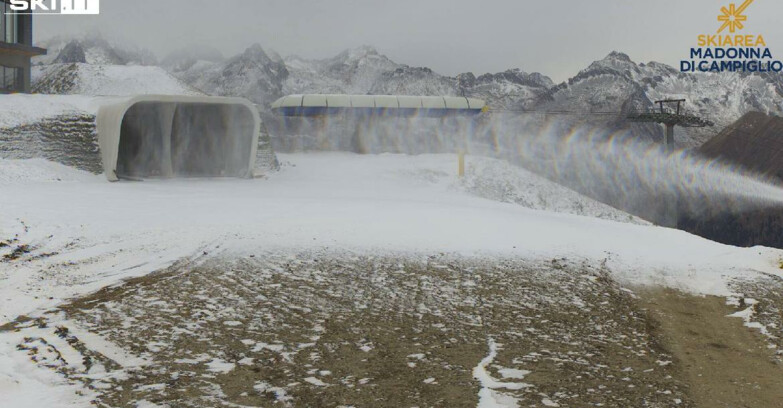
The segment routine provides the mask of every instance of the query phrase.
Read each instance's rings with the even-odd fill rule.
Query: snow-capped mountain
[[[183,72],[188,70],[197,64],[210,65],[224,61],[225,57],[218,49],[207,46],[198,45],[173,51],[160,61],[160,66],[172,72]]]
[[[282,61],[289,74],[282,83],[282,94],[317,93],[438,95],[467,96],[485,98],[498,108],[510,108],[521,100],[533,100],[547,91],[554,84],[549,78],[539,73],[529,74],[517,69],[495,74],[487,74],[476,77],[472,72],[452,77],[439,74],[426,67],[415,67],[396,63],[372,47],[363,46],[344,51],[334,57],[321,60],[312,60],[290,55]],[[208,92],[210,82],[216,78],[204,79],[204,72],[215,68],[215,64],[200,61],[187,70],[172,72],[184,81]],[[274,63],[272,51],[267,53]],[[252,99],[262,105],[262,99]]]
[[[99,36],[86,36],[80,39],[74,38],[58,37],[38,42],[37,45],[47,49],[47,54],[34,57],[32,61],[34,65],[48,64],[62,62],[79,62],[100,65],[158,65],[158,60],[150,50],[128,46],[122,46],[108,41]]]
[[[492,107],[496,109],[512,109],[527,108],[549,89],[555,85],[550,78],[539,73],[527,73],[519,69],[511,69],[500,73],[492,74],[487,73],[477,77],[471,72],[457,75],[458,88],[465,91],[466,95],[492,101]]]
[[[369,92],[379,78],[385,73],[393,71],[401,66],[380,53],[372,47],[364,46],[344,51],[332,58],[321,60],[309,60],[294,56],[288,58],[284,61],[291,74],[285,83],[284,89],[286,94],[299,93],[351,93],[364,94]]]
[[[385,72],[380,75],[367,93],[374,94],[413,95],[458,95],[459,93],[456,81],[452,78],[445,77],[438,74],[427,68],[400,66],[394,70]]]
[[[675,139],[680,147],[696,147],[747,112],[756,111],[776,115],[783,115],[783,78],[779,75],[681,73],[676,68],[657,62],[637,63],[624,53],[614,52],[590,65],[565,82],[557,84],[543,74],[513,69],[498,73],[478,75],[468,72],[452,77],[439,74],[425,67],[415,67],[397,63],[368,45],[344,51],[332,58],[314,60],[293,56],[283,57],[256,44],[239,54],[225,60],[218,50],[203,48],[186,49],[170,54],[159,65],[186,84],[207,94],[247,97],[259,105],[263,113],[268,113],[269,104],[282,95],[304,93],[402,94],[467,96],[485,99],[494,111],[564,111],[570,114],[557,116],[560,121],[577,125],[600,126],[614,131],[629,132],[634,137],[649,140],[661,140],[663,131],[659,125],[630,123],[626,118],[628,113],[653,109],[655,99],[687,98],[685,109],[715,123],[715,128],[676,128]],[[82,62],[93,65],[142,65],[152,63],[154,57],[148,51],[131,50],[113,45],[102,39],[69,40],[57,38],[40,44],[49,48],[49,54],[36,60],[37,64]]]
[[[190,48],[171,53],[158,64],[186,84],[207,94],[247,97],[266,110],[271,102],[284,94],[315,93],[393,94],[470,96],[487,99],[494,108],[516,108],[520,101],[530,102],[546,92],[554,83],[547,77],[538,73],[529,74],[517,69],[495,74],[486,74],[476,77],[472,72],[453,77],[441,75],[425,67],[413,67],[395,62],[372,47],[364,46],[346,50],[332,58],[312,60],[294,56],[284,57],[255,43],[241,54],[225,60],[218,50],[206,48]],[[80,40],[56,38],[41,44],[49,48],[49,56],[36,62],[40,65],[56,63],[83,63],[93,65],[137,65],[148,61],[131,51],[115,46],[104,40]],[[38,85],[39,92],[69,92],[70,86],[59,85],[55,87]],[[66,77],[46,82],[70,83],[68,71],[61,68],[57,70]],[[43,80],[45,75],[37,74],[34,83]],[[44,67],[41,71],[48,73],[51,69]]]
[[[496,111],[513,110],[554,111],[570,113],[556,116],[562,122],[578,126],[596,126],[620,132],[629,132],[632,137],[653,141],[661,140],[663,132],[658,124],[631,123],[627,119],[628,114],[655,108],[654,101],[673,97],[688,99],[684,109],[714,122],[717,126],[705,128],[676,128],[676,141],[680,147],[696,147],[718,132],[723,127],[751,110],[774,114],[783,114],[783,80],[775,75],[705,74],[682,73],[670,66],[658,62],[636,63],[625,54],[616,51],[593,63],[565,82],[556,84],[540,73],[527,73],[518,69],[477,76],[469,72],[452,77],[441,75],[425,67],[414,67],[396,63],[373,48],[365,46],[345,51],[332,58],[321,60],[310,60],[294,56],[285,58],[282,63],[274,61],[258,46],[254,46],[255,53],[263,56],[258,64],[257,85],[251,80],[236,78],[224,68],[228,63],[198,61],[186,70],[174,73],[185,82],[211,93],[226,95],[233,91],[221,84],[235,82],[242,85],[235,94],[248,97],[263,107],[281,94],[312,93],[403,94],[468,96],[482,98]],[[279,75],[283,65],[289,75]]]
[[[183,71],[172,71],[175,75],[190,85],[208,94],[226,96],[237,96],[244,97],[263,106],[268,106],[276,99],[283,95],[283,85],[289,75],[289,71],[284,63],[272,59],[258,44],[254,44],[242,53],[222,62],[211,62],[203,60],[199,60]]]
[[[546,96],[535,105],[538,110],[566,110],[580,112],[630,112],[654,108],[654,100],[673,98],[683,98],[687,100],[685,108],[688,112],[701,116],[715,123],[715,127],[699,128],[675,128],[675,141],[682,147],[697,147],[716,134],[724,127],[749,111],[759,111],[776,115],[783,114],[782,89],[778,85],[780,79],[773,76],[745,75],[730,73],[713,74],[697,73],[683,73],[668,65],[655,62],[636,64],[625,54],[613,51],[605,58],[595,62],[572,78],[550,89]],[[571,120],[584,122],[607,121],[619,128],[624,128],[640,135],[647,134],[659,139],[661,132],[660,127],[626,123],[622,115],[610,116],[602,118],[598,116],[586,116]]]
[[[516,105],[519,100],[532,100],[544,93],[554,84],[549,78],[539,73],[529,74],[517,69],[495,74],[485,74],[477,77],[472,73],[461,74],[455,77],[444,76],[424,67],[415,67],[396,63],[372,47],[364,46],[347,50],[330,59],[320,60],[309,60],[294,56],[286,58],[285,62],[291,74],[285,83],[284,90],[286,94],[307,93],[339,93],[466,96],[483,98],[492,102],[492,106],[498,108],[509,108]]]
[[[344,93],[367,93],[384,73],[394,70],[401,66],[367,45],[353,49],[347,50],[332,58],[316,62],[317,72],[326,77],[338,81],[342,85]]]

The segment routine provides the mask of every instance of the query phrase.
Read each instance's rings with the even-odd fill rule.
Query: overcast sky
[[[100,31],[108,38],[122,40],[151,50],[161,58],[174,49],[190,45],[208,45],[219,49],[226,56],[234,55],[256,42],[283,55],[295,54],[308,58],[330,57],[347,48],[368,44],[397,62],[415,66],[425,66],[443,74],[499,72],[510,68],[541,72],[560,82],[613,50],[623,51],[637,62],[658,61],[678,66],[700,33],[715,33],[718,27],[717,16],[721,7],[733,0],[537,0],[379,0],[102,0],[100,16],[38,16],[35,21],[36,41],[59,35],[78,35],[86,31]],[[763,34],[776,59],[776,50],[783,50],[783,3],[779,0],[756,0],[747,10],[748,20],[744,33]]]

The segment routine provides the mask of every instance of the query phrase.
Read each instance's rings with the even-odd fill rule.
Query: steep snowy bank
[[[759,248],[742,249],[721,245],[676,230],[615,222],[555,212],[582,208],[581,214],[594,216],[606,213],[613,219],[628,217],[575,194],[570,198],[554,186],[549,193],[540,179],[526,186],[511,178],[499,182],[518,187],[518,193],[541,198],[547,212],[475,196],[470,180],[481,173],[472,174],[463,185],[454,175],[456,159],[453,155],[404,156],[400,155],[361,156],[346,154],[282,155],[283,170],[265,180],[180,180],[111,184],[86,174],[74,183],[35,182],[9,176],[3,184],[0,196],[2,239],[12,244],[0,250],[4,254],[23,244],[30,251],[15,262],[0,266],[0,307],[4,320],[56,304],[62,299],[84,293],[129,276],[144,274],[184,257],[220,249],[240,252],[260,247],[327,248],[388,252],[446,252],[473,255],[498,254],[525,257],[579,256],[598,261],[606,259],[620,277],[637,282],[659,282],[698,292],[722,294],[729,292],[721,276],[776,271],[779,251]],[[64,177],[74,179],[73,171],[59,168]],[[31,180],[53,179],[31,172]],[[474,166],[478,169],[485,165],[481,159]],[[40,162],[27,163],[40,169]],[[4,166],[22,166],[18,161]]]

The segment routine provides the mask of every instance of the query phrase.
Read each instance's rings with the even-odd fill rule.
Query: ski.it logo
[[[95,15],[99,14],[100,6],[100,0],[10,0],[10,4],[11,12],[7,14],[16,14],[20,15],[29,14],[33,14],[38,15],[43,14],[66,15]]]
[[[716,34],[702,34],[697,36],[697,47],[690,48],[690,60],[681,60],[681,72],[710,72],[714,73],[727,72],[773,72],[778,73],[783,71],[783,62],[774,59],[763,35],[759,34],[738,33],[744,29],[749,17],[744,12],[755,0],[746,0],[738,6],[734,2],[728,6],[721,7],[717,20],[720,24]]]

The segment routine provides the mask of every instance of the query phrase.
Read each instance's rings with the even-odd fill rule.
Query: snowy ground
[[[56,64],[34,67],[32,72],[34,87],[38,93],[54,94],[108,96],[150,94],[183,95],[201,95],[204,94],[178,80],[162,68],[152,66],[91,64],[78,63],[74,64]]]
[[[542,406],[585,393],[547,380],[573,372],[551,369],[530,387],[509,384],[528,383],[520,377],[544,354],[540,338],[527,346],[525,335],[509,350],[508,333],[548,327],[533,311],[570,304],[574,314],[588,313],[571,323],[560,310],[552,316],[553,325],[589,333],[590,311],[604,308],[593,327],[624,327],[596,334],[631,341],[638,333],[639,368],[651,366],[649,333],[632,325],[611,323],[618,315],[629,316],[634,307],[624,301],[633,297],[616,285],[659,284],[698,293],[728,295],[737,292],[735,280],[780,275],[780,251],[764,248],[736,248],[717,244],[679,231],[655,227],[574,194],[569,195],[524,172],[489,160],[470,158],[466,180],[455,178],[456,158],[452,155],[354,155],[333,153],[282,155],[283,169],[262,180],[175,180],[109,184],[105,179],[41,161],[0,161],[0,324],[18,321],[0,335],[0,391],[14,400],[49,406],[78,406],[102,393],[106,401],[133,402],[146,395],[163,403],[162,384],[141,382],[138,369],[156,358],[152,340],[178,314],[133,315],[178,309],[176,289],[189,287],[186,298],[203,302],[204,313],[226,313],[229,302],[255,302],[273,314],[278,301],[290,295],[310,306],[289,302],[281,313],[299,323],[273,327],[298,338],[276,347],[276,334],[248,336],[243,358],[220,339],[252,324],[269,324],[262,316],[256,322],[243,308],[204,322],[206,343],[177,349],[193,357],[161,352],[155,381],[175,381],[174,371],[199,376],[186,400],[199,407],[218,400],[238,403],[253,393],[281,398],[303,392],[313,398],[327,398],[331,393],[305,391],[344,380],[358,387],[365,377],[349,379],[348,370],[288,363],[278,355],[318,334],[317,319],[350,318],[369,327],[381,323],[382,311],[397,305],[408,330],[427,332],[442,349],[450,340],[439,333],[464,331],[465,340],[452,351],[465,358],[458,364],[440,356],[429,361],[420,384],[468,389],[473,406],[503,388],[507,407],[532,389]],[[282,359],[275,382],[249,384],[247,390],[220,390],[221,376],[243,367],[239,360],[265,358]],[[144,288],[144,280],[126,285],[133,292],[108,292],[93,303],[69,301],[132,277],[142,277],[177,263],[175,268],[151,280],[156,284]],[[361,301],[378,300],[365,315],[360,303],[343,310],[345,300],[364,288],[388,284],[392,289]],[[405,284],[414,283],[415,272],[395,281],[396,262],[439,283],[408,293]],[[545,346],[559,361],[571,352],[584,357],[594,345],[588,334],[574,349]],[[451,315],[437,315],[432,308],[450,300],[457,302],[483,301],[492,304],[460,315],[458,305],[443,306]],[[38,360],[56,371],[41,370],[28,360],[53,346],[51,350],[73,350],[65,365],[53,351]],[[462,274],[470,270],[494,283],[475,284],[486,293],[477,298]],[[676,378],[668,378],[660,376],[668,403],[680,398]],[[392,361],[417,343],[400,341],[388,343],[401,349],[377,361]],[[455,264],[440,273],[428,256],[440,257]],[[318,343],[323,357],[339,349],[339,341]],[[312,259],[323,258],[332,264],[330,275],[311,265]],[[639,391],[627,396],[647,401],[659,394]],[[353,345],[371,354],[377,349],[357,338]],[[595,400],[622,407],[614,393]],[[202,361],[204,344],[216,348],[209,361]],[[417,363],[419,354],[411,350],[402,367]],[[287,375],[304,391],[282,387]],[[552,259],[565,259],[562,274],[551,265]],[[133,324],[148,319],[160,319],[161,326]],[[183,324],[199,324],[199,315],[180,319]],[[598,299],[603,292],[616,301],[604,306]],[[422,323],[416,313],[444,320]],[[195,371],[175,361],[192,358]],[[421,389],[403,384],[387,384],[413,391]],[[128,390],[132,383],[142,383],[148,388]],[[286,269],[286,255],[298,266]],[[99,388],[107,384],[115,386],[111,394]],[[602,271],[611,271],[609,280],[601,281]],[[627,376],[640,386],[646,379]],[[125,393],[117,393],[116,384],[124,384]],[[160,351],[172,346],[161,340]],[[562,333],[544,333],[562,340]],[[554,286],[543,284],[553,275]],[[39,392],[44,383],[52,392]],[[440,401],[431,395],[422,402]],[[58,313],[44,315],[59,305]],[[476,331],[464,329],[478,323]]]
[[[100,105],[100,98],[80,95],[36,95],[14,94],[12,95],[4,95],[0,100],[0,108],[2,112],[0,116],[0,128],[6,129],[35,123],[47,118],[69,115],[77,116],[86,114],[95,116]]]

